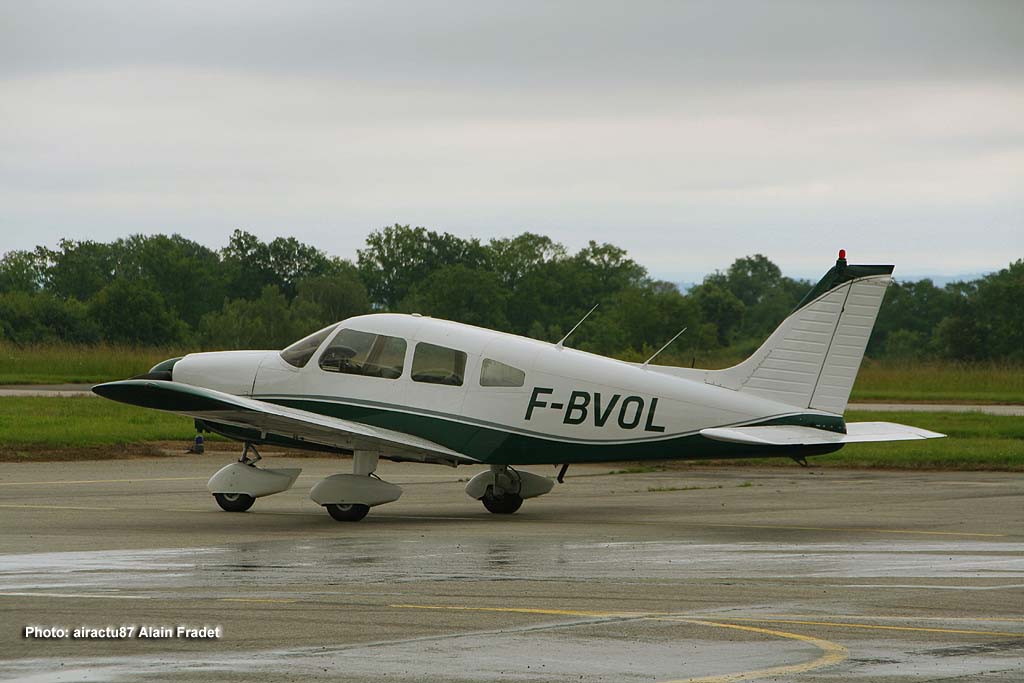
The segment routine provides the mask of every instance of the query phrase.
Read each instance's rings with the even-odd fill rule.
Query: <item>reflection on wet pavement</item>
[[[478,580],[482,581],[539,580],[754,578],[797,576],[808,578],[1024,578],[1024,544],[980,541],[934,542],[881,541],[854,543],[749,543],[639,542],[523,544],[475,539],[443,545],[425,539],[420,541],[341,541],[329,540],[246,543],[216,548],[15,554],[0,556],[0,591],[65,588],[90,589],[108,588],[169,590],[179,586],[215,588],[250,584],[265,589],[278,584],[307,583],[325,585],[355,581],[366,584],[412,581]]]

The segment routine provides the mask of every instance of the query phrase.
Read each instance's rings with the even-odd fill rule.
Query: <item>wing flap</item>
[[[397,431],[274,404],[267,402],[176,382],[155,380],[126,380],[98,385],[92,389],[98,395],[121,402],[172,412],[207,421],[260,431],[264,433],[341,449],[381,451],[382,457],[448,464],[472,464],[478,461],[427,439]]]
[[[846,434],[811,427],[790,425],[775,425],[702,429],[701,435],[717,441],[755,445],[795,446],[839,444],[863,442],[878,442],[941,438],[943,434],[915,427],[889,422],[855,422],[846,424]]]

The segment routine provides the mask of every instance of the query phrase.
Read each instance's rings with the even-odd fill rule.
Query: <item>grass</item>
[[[825,464],[858,467],[914,469],[1012,470],[1024,472],[1024,419],[1019,417],[986,415],[977,413],[881,413],[853,411],[847,414],[847,421],[887,421],[904,423],[947,434],[947,438],[904,442],[851,444],[836,453],[811,459]]]
[[[164,441],[187,443],[194,435],[192,419],[94,398],[0,397],[0,457],[30,457],[32,453],[74,452],[81,449],[83,457],[104,457],[102,449]],[[948,438],[905,442],[850,444],[837,453],[810,458],[813,466],[832,467],[1024,471],[1024,418],[973,413],[902,413],[850,411],[847,421],[887,421],[904,423],[948,434]],[[612,474],[649,473],[663,471],[669,463],[645,463],[613,471]],[[783,458],[722,461],[730,465],[752,464],[794,466],[790,460]],[[707,465],[709,461],[692,461],[671,466]],[[738,486],[750,486],[749,481]]]
[[[58,344],[38,345],[23,347],[0,342],[0,384],[35,384],[96,383],[126,378],[143,373],[160,361],[184,354],[178,349],[107,345],[85,346]]]
[[[56,398],[46,397],[1,397],[0,402],[0,451],[11,451],[26,447],[77,448],[172,440],[189,441],[195,434],[192,419],[164,412],[136,407],[91,397]]]
[[[930,362],[883,362],[866,360],[860,369],[852,396],[853,401],[973,402],[984,403],[1024,403],[1024,365],[995,362],[982,363]]]

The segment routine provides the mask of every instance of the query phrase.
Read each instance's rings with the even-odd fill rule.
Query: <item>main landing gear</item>
[[[470,497],[480,500],[488,511],[495,514],[513,514],[519,509],[525,499],[536,497],[550,492],[555,482],[546,477],[527,472],[520,472],[506,465],[491,465],[489,471],[480,473],[471,479],[464,490]]]
[[[332,518],[338,521],[345,521],[352,522],[359,521],[366,517],[370,508],[366,505],[355,503],[349,504],[325,504],[324,506]]]
[[[402,488],[382,480],[374,474],[379,462],[379,455],[374,452],[356,451],[353,456],[353,474],[339,474],[328,477],[314,486],[310,493],[310,497],[325,508],[332,518],[338,521],[353,522],[362,520],[368,513],[370,508],[397,500],[402,495]]]
[[[480,500],[488,511],[495,514],[513,514],[521,507],[524,500],[520,495],[513,493],[496,493],[492,485]]]

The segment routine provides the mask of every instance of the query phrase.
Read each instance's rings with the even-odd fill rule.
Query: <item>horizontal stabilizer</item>
[[[863,442],[878,442],[941,438],[943,434],[915,427],[889,422],[855,422],[846,424],[846,434],[806,426],[782,425],[757,426],[703,429],[699,433],[709,439],[726,442],[755,445],[800,446],[839,444]]]

